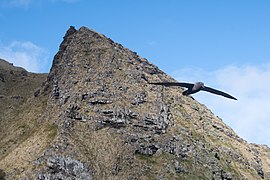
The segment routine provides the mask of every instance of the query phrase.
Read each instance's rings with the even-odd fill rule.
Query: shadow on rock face
[[[5,180],[5,176],[6,176],[5,172],[1,169],[0,170],[0,180]]]

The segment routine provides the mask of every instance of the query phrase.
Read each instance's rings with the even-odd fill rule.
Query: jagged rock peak
[[[80,34],[79,36],[81,35],[86,36],[86,34],[88,34],[88,38],[93,36],[96,37],[100,38],[104,38],[105,41],[106,39],[110,41],[111,43],[112,41],[112,40],[104,35],[88,28],[83,26],[81,27],[77,30],[76,29],[74,26],[70,26],[68,30],[66,32],[65,36],[63,38],[64,40],[67,39],[73,35],[77,34],[76,33]]]
[[[75,30],[77,29],[73,26],[70,26],[68,30],[66,32],[64,37],[62,38],[65,39],[74,34],[78,32],[84,34],[93,34],[101,36],[99,37],[108,38],[104,35],[99,33],[84,26],[80,27],[79,30]]]
[[[70,27],[67,31],[64,37],[64,39],[69,36],[77,32],[77,31],[74,26],[70,26]]]
[[[44,118],[57,125],[59,132],[51,147],[43,157],[39,159],[39,165],[43,167],[37,177],[44,179],[60,177],[65,180],[73,176],[77,177],[86,175],[95,179],[244,179],[270,179],[269,165],[268,161],[269,149],[251,145],[237,136],[235,132],[214,115],[207,108],[191,98],[182,95],[181,88],[169,88],[151,85],[147,82],[166,81],[174,80],[156,67],[135,53],[114,42],[105,36],[85,27],[76,30],[71,26],[66,34],[58,52],[55,56],[53,66],[49,75],[50,94]],[[74,168],[68,168],[64,164],[73,164]],[[81,171],[74,172],[75,167]]]
[[[111,39],[106,37],[106,36],[89,29],[85,27],[81,27],[78,31],[72,25],[67,31],[63,41],[60,46],[59,50],[54,59],[52,68],[49,75],[49,80],[53,82],[53,79],[62,79],[60,78],[56,78],[57,76],[61,76],[68,72],[72,74],[71,72],[75,70],[74,76],[78,76],[83,77],[82,74],[84,74],[92,68],[103,69],[103,73],[110,71],[114,73],[117,69],[121,69],[125,71],[135,71],[128,68],[123,67],[129,67],[128,64],[138,68],[142,74],[143,71],[148,74],[163,74],[164,77],[169,78],[166,74],[161,71],[154,65],[150,63],[145,59],[137,55],[137,53],[131,51],[125,48],[121,45],[112,41]],[[146,80],[146,76],[143,72],[143,75]]]
[[[90,29],[84,26],[83,26],[77,31],[84,33],[89,33],[93,34],[98,35],[101,37],[108,39],[110,39],[104,35],[100,33],[95,31],[95,30]]]

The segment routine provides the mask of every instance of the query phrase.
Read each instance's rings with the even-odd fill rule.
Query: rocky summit
[[[40,180],[57,179],[113,179],[117,180],[180,179],[270,179],[270,149],[263,145],[250,144],[241,138],[219,118],[214,115],[209,109],[189,96],[182,96],[183,89],[178,87],[169,87],[156,86],[148,82],[175,81],[147,60],[103,35],[84,27],[77,30],[71,26],[66,33],[58,51],[54,58],[52,67],[49,74],[34,74],[13,66],[5,61],[0,60],[0,102],[1,106],[0,127],[0,179],[36,179]]]

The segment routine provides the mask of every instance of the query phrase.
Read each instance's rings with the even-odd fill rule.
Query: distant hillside
[[[103,35],[84,27],[77,30],[71,26],[65,35],[58,52],[55,56],[51,70],[49,74],[34,74],[13,66],[5,61],[0,60],[1,113],[0,130],[0,177],[8,179],[143,179],[248,179],[270,179],[270,149],[266,146],[250,144],[241,138],[229,127],[206,107],[190,97],[182,95],[183,88],[171,88],[152,85],[148,82],[175,81],[147,60]]]
[[[4,60],[0,59],[0,125],[0,154],[1,164],[0,169],[4,169],[7,168],[7,164],[5,164],[3,160],[9,153],[14,151],[23,141],[29,137],[32,130],[35,124],[32,120],[34,118],[38,118],[39,111],[35,111],[37,107],[31,107],[34,95],[37,94],[39,88],[41,87],[42,83],[46,81],[47,74],[41,74],[29,73],[24,68],[16,67]],[[12,166],[16,167],[16,157],[14,157],[15,162],[13,162]],[[0,178],[1,176],[1,170],[0,172]]]

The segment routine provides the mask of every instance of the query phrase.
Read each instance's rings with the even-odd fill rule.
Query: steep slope
[[[16,67],[4,60],[0,59],[0,115],[1,113],[0,120],[0,158],[6,155],[9,151],[11,149],[20,143],[24,136],[28,132],[29,128],[28,124],[21,120],[23,117],[19,115],[30,97],[34,96],[35,91],[40,87],[42,83],[46,80],[47,74],[36,74],[27,72],[26,70],[22,68]]]
[[[42,82],[46,80],[47,74],[40,74],[30,73],[25,70],[25,69],[18,67],[13,66],[13,64],[9,63],[6,61],[2,59],[0,59],[0,94],[2,99],[21,99],[23,103],[24,102],[22,99],[26,100],[28,98],[33,95],[35,90],[40,87]],[[2,107],[8,104],[1,104],[1,108]],[[0,109],[2,113],[4,109]],[[16,104],[18,104],[19,101],[18,100]]]
[[[212,179],[270,179],[270,151],[268,147],[248,143],[239,137],[207,108],[190,97],[181,96],[182,88],[165,88],[149,84],[149,82],[164,81],[173,81],[173,79],[143,58],[100,34],[84,27],[77,30],[71,26],[66,34],[58,52],[55,56],[53,65],[46,81],[37,95],[29,99],[30,107],[41,107],[38,103],[43,102],[43,107],[35,121],[40,130],[33,129],[31,134],[15,148],[10,148],[10,152],[0,160],[0,167],[7,178],[54,179]],[[22,165],[18,164],[17,154],[20,154]],[[26,109],[22,109],[21,113],[26,115]],[[35,110],[32,109],[31,113],[35,114]],[[29,153],[25,153],[26,149]]]
[[[4,60],[0,59],[0,127],[0,180],[1,178],[1,169],[7,169],[9,168],[14,169],[15,167],[14,165],[18,162],[18,158],[22,154],[17,154],[17,156],[12,156],[13,160],[10,164],[3,160],[12,152],[15,152],[18,147],[27,139],[32,136],[37,124],[37,120],[39,116],[43,109],[41,108],[46,107],[47,97],[41,98],[34,98],[32,97],[37,96],[42,83],[46,81],[47,74],[42,74],[28,73],[24,68],[15,67],[11,64]]]

